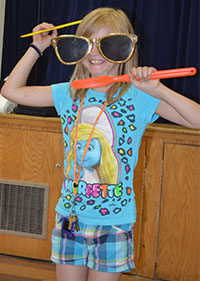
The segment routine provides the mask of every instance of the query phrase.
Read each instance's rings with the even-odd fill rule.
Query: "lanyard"
[[[78,182],[80,177],[81,169],[82,164],[84,159],[93,136],[94,130],[97,123],[99,119],[106,107],[108,103],[107,100],[104,102],[103,106],[100,111],[94,123],[90,134],[84,150],[79,168],[77,173],[76,174],[77,162],[77,150],[78,132],[78,125],[82,108],[85,99],[85,95],[81,101],[81,102],[77,116],[77,118],[75,128],[75,142],[74,146],[75,151],[74,152],[74,184],[74,194],[75,196],[77,192]]]

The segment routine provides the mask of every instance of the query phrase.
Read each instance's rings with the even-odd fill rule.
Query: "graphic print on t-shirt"
[[[73,204],[75,201],[75,211],[81,223],[96,225],[109,225],[134,222],[136,221],[136,209],[133,186],[133,177],[134,169],[137,163],[139,149],[143,134],[149,122],[154,122],[158,117],[155,112],[160,100],[157,99],[139,90],[132,83],[127,92],[111,104],[106,106],[101,122],[103,126],[97,127],[95,131],[96,137],[93,138],[88,156],[88,163],[84,162],[81,173],[81,178],[78,184],[78,188],[74,189],[74,177],[73,172],[74,162],[74,144],[73,137],[75,124],[77,120],[77,114],[80,107],[80,98],[72,99],[69,90],[69,83],[61,83],[52,86],[53,98],[56,109],[61,118],[63,134],[64,154],[64,177],[62,187],[62,194],[56,207],[56,212],[64,216],[68,216],[72,210]],[[97,114],[107,98],[107,94],[88,89],[84,102],[80,119],[80,130],[87,131],[92,124],[94,124]],[[110,145],[110,157],[108,153],[103,155],[106,145],[101,143],[101,135],[104,135],[104,141]],[[79,153],[81,156],[86,139],[79,139]],[[102,164],[103,159],[107,159],[107,164]],[[114,97],[113,98],[119,97],[119,90]],[[77,190],[76,196],[74,198],[73,191]]]
[[[89,147],[81,165],[81,162],[83,154],[87,141],[92,130],[93,125],[99,113],[100,109],[99,107],[89,107],[83,110],[80,122],[78,126],[77,147],[77,167],[81,166],[80,180],[84,181],[88,184],[106,184],[117,184],[118,180],[118,163],[116,154],[113,150],[113,135],[115,135],[107,118],[105,113],[103,112],[98,122],[95,127]],[[69,153],[67,158],[68,166],[66,173],[66,177],[71,180],[74,176],[74,152],[75,128],[70,132],[71,144],[71,150]],[[76,172],[78,172],[78,167]]]
[[[122,208],[128,204],[131,193],[131,188],[123,185],[121,177],[122,177],[122,168],[126,175],[130,172],[127,156],[132,156],[132,148],[129,148],[125,153],[126,147],[130,146],[132,141],[130,136],[128,137],[125,145],[125,136],[128,131],[125,124],[125,120],[121,119],[122,114],[116,110],[118,108],[113,104],[111,114],[105,109],[95,127],[91,142],[81,166],[81,170],[78,187],[78,191],[76,195],[76,203],[82,211],[90,207],[97,211],[103,216],[110,214],[110,212],[117,214],[121,212]],[[82,111],[78,127],[77,148],[77,172],[80,165],[85,147],[95,121],[100,111],[100,106],[90,104],[90,105],[84,107]],[[64,198],[69,201],[65,204],[65,208],[71,208],[71,202],[73,195],[74,163],[74,155],[75,125],[69,129],[70,139],[71,141],[68,149],[66,158],[67,162],[67,167],[65,175],[65,189],[68,195]],[[131,125],[134,117],[130,121],[130,114],[126,114],[128,120],[130,130],[134,130],[135,126]],[[122,130],[121,137],[117,139],[116,127],[118,127]],[[126,112],[133,111],[135,106],[131,105],[126,107]],[[114,125],[113,119],[117,119],[117,124]],[[74,110],[76,108],[74,104]]]

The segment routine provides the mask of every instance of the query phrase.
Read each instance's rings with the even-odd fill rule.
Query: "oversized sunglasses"
[[[137,36],[133,34],[119,33],[110,33],[110,34],[97,39],[93,39],[87,38],[83,36],[71,35],[63,35],[56,37],[51,40],[51,44],[54,48],[56,54],[58,58],[63,64],[70,65],[76,64],[82,62],[90,52],[94,43],[96,43],[96,47],[103,58],[110,62],[115,63],[123,63],[129,60],[133,54],[135,45],[137,41]]]

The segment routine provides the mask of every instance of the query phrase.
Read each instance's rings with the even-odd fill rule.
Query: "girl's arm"
[[[156,70],[155,68],[143,67],[133,68],[130,77],[131,82],[138,88],[152,96],[153,96],[161,100],[161,101],[156,110],[156,113],[162,117],[172,122],[191,128],[200,129],[200,105],[197,103],[185,97],[161,84],[159,80],[148,80],[151,76],[152,71]],[[138,81],[135,79],[137,78],[141,79]]]
[[[27,51],[12,71],[2,89],[1,90],[1,94],[7,99],[19,104],[31,106],[53,106],[53,102],[52,98],[51,87],[49,86],[26,86],[27,80],[29,76],[31,70],[37,60],[39,56],[35,49],[30,46]],[[57,31],[54,30],[52,34],[44,33],[33,36],[33,43],[42,53],[50,45],[51,39],[57,35]],[[43,23],[34,28],[33,32],[45,29],[52,28],[53,24]]]

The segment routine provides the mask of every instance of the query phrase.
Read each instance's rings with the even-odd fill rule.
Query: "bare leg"
[[[88,267],[86,266],[79,266],[60,264],[56,264],[56,267],[57,281],[87,281],[88,271]]]
[[[88,277],[87,281],[95,281],[93,280],[98,281],[119,281],[122,273],[110,273],[102,272],[95,270],[89,269],[88,276]]]

